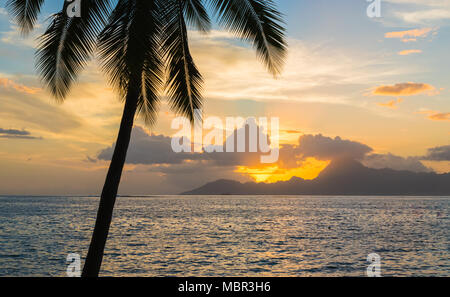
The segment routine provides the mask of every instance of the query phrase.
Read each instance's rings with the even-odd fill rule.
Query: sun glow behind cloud
[[[253,167],[239,166],[235,171],[235,172],[248,175],[256,182],[274,183],[282,181],[287,181],[294,177],[304,178],[302,179],[310,180],[314,179],[319,175],[321,171],[327,167],[330,161],[324,161],[318,160],[314,158],[308,158],[304,161],[303,161],[300,167],[291,169],[287,169],[281,168],[277,165],[271,166],[257,167]]]
[[[306,134],[338,135],[367,144],[379,153],[391,153],[402,156],[422,155],[426,148],[448,144],[450,118],[448,98],[448,60],[442,50],[448,47],[448,26],[441,22],[411,23],[413,12],[418,19],[433,18],[421,12],[428,10],[449,11],[449,0],[386,0],[383,19],[379,23],[350,17],[339,31],[346,34],[333,33],[333,26],[321,26],[319,30],[313,30],[319,19],[301,16],[330,11],[335,15],[343,15],[352,5],[346,2],[326,7],[322,5],[315,10],[314,1],[281,1],[280,5],[302,23],[289,22],[289,56],[282,76],[274,80],[257,60],[250,46],[237,40],[230,33],[213,30],[209,36],[190,31],[189,39],[194,58],[205,79],[205,115],[223,118],[227,116],[274,116],[280,118],[280,145],[296,145],[300,136]],[[100,150],[113,143],[117,133],[123,106],[98,70],[95,59],[82,75],[64,104],[56,105],[38,82],[32,61],[37,33],[42,33],[46,26],[40,26],[34,34],[25,39],[18,34],[17,27],[5,22],[0,34],[0,78],[0,128],[9,131],[29,131],[31,137],[0,138],[0,189],[16,194],[23,190],[23,184],[31,185],[41,193],[56,193],[53,177],[62,185],[65,178],[71,183],[87,186],[73,193],[98,193],[109,162],[102,160],[92,160]],[[294,176],[311,179],[317,176],[326,162],[313,159],[287,167],[282,161],[271,167],[240,163],[238,167],[215,167],[188,160],[181,164],[165,165],[127,165],[121,193],[175,193],[190,189],[201,181],[210,181],[221,178],[243,178],[271,182],[287,180]],[[170,122],[175,116],[163,102],[157,125],[148,128],[151,133],[171,136]],[[441,172],[449,171],[449,163],[434,162]],[[389,25],[394,17],[399,20],[410,20],[394,26]],[[11,175],[12,171],[17,178],[17,186]],[[306,9],[288,9],[301,5]],[[61,185],[59,193],[68,193]],[[147,150],[145,154],[152,155],[155,151]],[[143,125],[139,117],[136,124]],[[29,187],[29,193],[37,194]],[[0,12],[5,21],[7,16]],[[412,81],[421,83],[401,83]]]

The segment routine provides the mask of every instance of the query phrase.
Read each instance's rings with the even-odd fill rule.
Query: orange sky
[[[334,2],[328,7],[316,8],[314,3],[301,4],[294,2],[281,5],[287,15],[289,51],[284,72],[275,80],[255,57],[254,51],[225,32],[214,30],[207,36],[190,31],[190,41],[194,58],[204,78],[205,115],[223,119],[228,116],[255,117],[278,117],[280,121],[280,144],[298,146],[300,136],[321,134],[333,140],[337,137],[371,147],[371,154],[383,156],[393,166],[417,165],[415,158],[427,155],[429,148],[450,146],[450,68],[448,56],[450,29],[446,19],[419,20],[416,16],[387,10],[383,21],[371,20],[364,15],[365,2],[360,5],[361,14],[345,15],[349,13],[359,13],[354,6],[336,7]],[[98,158],[99,154],[115,142],[123,106],[99,70],[95,60],[91,62],[64,103],[56,104],[42,87],[33,68],[35,34],[24,40],[5,14],[0,14],[0,53],[0,140],[0,194],[98,194],[109,162]],[[273,182],[297,176],[309,179],[315,178],[330,160],[311,156],[305,157],[298,167],[284,166],[280,163],[256,166],[235,165],[227,167],[188,161],[177,164],[127,164],[120,192],[129,194],[178,193],[219,178]],[[151,134],[171,136],[176,132],[171,127],[171,121],[175,116],[163,102],[156,126],[145,128],[150,139]],[[438,172],[450,172],[449,160],[434,161],[424,160],[421,164]],[[337,9],[343,14],[341,18],[325,18]],[[27,132],[20,137],[13,137],[11,130]],[[310,5],[308,14],[297,6]],[[137,119],[136,126],[145,127],[143,120]],[[421,6],[427,6],[427,2],[419,1]],[[338,22],[344,18],[348,19],[348,23]]]

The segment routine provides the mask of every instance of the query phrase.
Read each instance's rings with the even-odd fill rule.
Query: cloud
[[[427,10],[423,10],[419,11],[409,12],[398,13],[397,15],[401,18],[406,22],[408,23],[423,24],[431,21],[444,20],[450,19],[450,10],[438,9],[429,9]]]
[[[32,136],[30,132],[25,130],[7,129],[0,128],[0,138],[17,139],[41,139],[43,138],[39,137]]]
[[[401,103],[402,101],[403,103],[403,99],[399,98],[396,100],[392,100],[388,102],[384,103],[381,102],[379,103],[376,104],[382,107],[385,107],[393,109],[395,109],[397,108],[397,104]]]
[[[340,48],[332,47],[327,43],[316,44],[289,38],[289,51],[287,56],[284,70],[279,79],[275,79],[265,70],[263,65],[256,59],[253,50],[244,44],[242,47],[239,41],[220,38],[218,34],[204,35],[193,33],[190,38],[193,55],[206,81],[204,93],[205,98],[226,99],[239,100],[243,99],[259,101],[266,100],[287,100],[307,102],[321,102],[345,104],[350,104],[351,95],[357,88],[364,89],[369,84],[373,84],[380,75],[394,76],[410,70],[390,67],[389,63],[379,63],[379,57],[370,52],[355,56]],[[333,55],[328,54],[332,51]]]
[[[13,89],[17,91],[22,93],[33,94],[37,93],[40,89],[38,88],[29,87],[24,85],[19,84],[7,78],[0,78],[0,87],[2,87],[8,89]]]
[[[318,135],[302,135],[299,140],[299,145],[296,149],[296,152],[304,158],[313,157],[322,160],[331,160],[343,157],[349,157],[355,159],[361,159],[368,153],[372,151],[372,148],[364,144],[357,142],[343,139],[338,136],[334,138],[327,137],[320,134]]]
[[[201,153],[187,153],[183,152],[179,153],[174,152],[171,143],[173,138],[162,135],[148,134],[141,126],[135,126],[133,129],[130,144],[127,155],[126,164],[165,165],[169,165],[182,164],[188,162],[202,162],[214,166],[225,166],[252,165],[260,164],[260,157],[267,154],[260,151],[254,152],[249,152],[249,130],[248,125],[235,130],[228,138],[234,138],[234,152],[227,152],[226,143],[216,146],[221,147],[223,152]],[[96,159],[107,161],[111,160],[115,145],[115,144],[100,151]],[[237,152],[237,139],[238,131],[243,129],[245,130],[245,152]],[[267,137],[267,135],[263,134],[257,126],[258,142],[260,137]],[[190,143],[190,139],[184,138],[184,141]],[[87,159],[92,162],[92,157]]]
[[[428,149],[427,155],[422,158],[423,160],[434,161],[450,161],[450,145],[445,145],[447,146],[441,146]]]
[[[444,113],[436,111],[430,110],[423,110],[415,113],[422,114],[428,115],[427,116],[427,118],[434,121],[450,121],[450,113]]]
[[[392,38],[401,39],[404,41],[412,41],[412,39],[423,38],[424,38],[434,29],[430,28],[424,28],[420,29],[416,29],[403,31],[399,31],[389,32],[385,33],[385,38]]]
[[[280,145],[279,156],[277,163],[271,164],[261,164],[260,157],[265,153],[259,152],[249,152],[249,128],[247,125],[233,131],[230,137],[237,139],[238,132],[245,129],[245,152],[226,152],[225,142],[223,146],[224,152],[203,153],[175,153],[171,146],[172,137],[150,134],[141,127],[137,126],[133,128],[132,136],[127,156],[126,163],[135,167],[131,171],[139,171],[146,170],[164,177],[168,183],[179,184],[187,187],[198,182],[198,178],[209,181],[221,178],[226,178],[243,180],[250,179],[255,172],[265,172],[269,169],[271,175],[283,176],[287,174],[291,177],[297,174],[305,174],[312,169],[317,170],[314,166],[323,166],[324,162],[343,157],[348,157],[356,159],[362,159],[366,153],[373,151],[370,147],[360,143],[348,140],[344,140],[339,137],[331,138],[320,135],[304,135],[300,137],[298,145],[288,144]],[[97,158],[86,157],[85,162],[94,162],[98,160],[109,161],[112,156],[115,144],[100,151]],[[259,138],[268,136],[259,131]],[[314,159],[318,161],[311,163]],[[305,168],[304,172],[300,171]],[[246,168],[250,170],[242,170]]]
[[[406,39],[402,39],[402,42],[406,43],[411,42],[415,42],[418,40],[415,38],[404,38]]]
[[[302,134],[303,132],[299,130],[287,129],[285,130],[281,130],[282,133],[291,134]]]
[[[239,129],[245,129],[246,141],[246,147],[245,152],[226,152],[225,142],[223,146],[223,152],[204,153],[175,153],[171,146],[171,137],[160,135],[149,134],[141,127],[135,126],[133,130],[129,149],[128,151],[126,163],[137,165],[150,165],[156,168],[165,168],[165,172],[168,168],[159,166],[179,166],[189,164],[204,164],[201,166],[224,167],[247,166],[261,166],[260,158],[263,153],[259,152],[249,152],[249,131],[247,126]],[[289,169],[301,167],[302,163],[309,158],[314,158],[323,161],[327,161],[345,157],[361,160],[369,153],[372,152],[372,148],[364,144],[355,141],[347,140],[337,137],[333,138],[319,135],[304,135],[300,137],[297,145],[287,144],[280,145],[278,162],[276,164],[280,168]],[[97,159],[107,161],[111,160],[115,144],[109,147],[104,149],[98,154]],[[230,136],[236,138],[237,130]],[[87,161],[92,162],[93,158],[88,157]],[[265,135],[260,133],[260,137],[268,137]],[[275,164],[269,164],[271,167]]]
[[[416,172],[429,172],[434,171],[420,162],[426,157],[403,157],[394,155],[390,153],[386,154],[378,154],[374,153],[372,148],[362,143],[349,140],[345,140],[339,137],[332,138],[320,135],[305,135],[300,137],[298,146],[292,145],[285,145],[280,150],[280,168],[295,168],[301,166],[301,163],[310,157],[320,160],[332,160],[344,157],[359,160],[367,167],[379,169],[386,168],[390,168],[396,170],[404,170]],[[427,160],[444,161],[448,158],[450,153],[450,146],[430,149],[428,155]]]
[[[0,128],[0,134],[3,134],[17,136],[26,136],[30,135],[30,132],[24,130],[8,129],[4,129]]]
[[[127,155],[126,163],[131,164],[145,164],[149,165],[158,164],[179,164],[186,160],[200,159],[196,154],[178,153],[173,152],[171,145],[171,138],[163,135],[148,134],[141,126],[134,126]],[[115,142],[113,145],[101,151],[96,158],[107,161],[111,160],[115,146]]]
[[[309,134],[300,137],[297,145],[291,144],[284,144],[280,146],[280,157],[277,164],[279,168],[296,168],[301,166],[302,162],[310,158],[327,161],[342,158],[350,158],[364,161],[368,166],[376,168],[391,168],[400,170],[429,171],[420,161],[421,157],[401,157],[390,154],[372,154],[372,148],[360,142],[343,139],[338,136],[333,138],[319,134],[315,135]],[[141,126],[134,126],[126,163],[137,165],[151,165],[154,170],[160,170],[166,172],[172,172],[172,166],[185,169],[199,164],[203,166],[222,167],[245,166],[260,165],[259,159],[261,152],[251,153],[247,152],[239,153],[221,152],[207,153],[175,153],[171,146],[172,138],[164,135],[149,134]],[[112,156],[115,144],[101,150],[96,159],[88,157],[86,161],[91,162],[98,160],[110,161]],[[236,129],[231,137],[236,137]],[[246,134],[248,142],[248,129]],[[429,152],[438,152],[435,150]]]
[[[48,131],[55,132],[67,131],[69,129],[77,128],[81,126],[81,120],[78,115],[70,111],[66,111],[60,106],[49,103],[48,97],[41,93],[35,94],[31,94],[28,92],[18,92],[15,88],[11,87],[3,88],[0,85],[0,125],[4,126],[7,125],[24,126],[36,129],[43,128]]]
[[[378,169],[389,168],[396,170],[404,170],[416,172],[429,172],[433,171],[433,170],[423,165],[418,158],[414,157],[403,157],[394,155],[389,153],[390,154],[373,154],[366,156],[362,162],[365,166]]]
[[[418,50],[413,49],[409,50],[405,50],[398,52],[398,55],[402,55],[402,56],[414,54],[422,53],[422,50]]]
[[[434,113],[430,115],[429,114],[428,118],[435,121],[450,121],[450,113]]]
[[[407,83],[401,83],[393,85],[383,85],[375,88],[375,89],[372,93],[373,95],[384,96],[409,96],[416,95],[427,92],[428,95],[435,95],[438,91],[432,86],[428,84],[424,83],[417,83],[409,82]]]
[[[337,137],[328,137],[320,134],[314,135],[302,135],[299,139],[297,144],[281,144],[277,163],[266,165],[260,163],[261,152],[251,153],[247,152],[239,153],[220,152],[208,153],[175,153],[172,149],[171,144],[172,138],[164,135],[149,134],[145,129],[139,126],[134,126],[126,162],[129,166],[126,175],[130,177],[135,175],[142,176],[146,172],[157,175],[159,180],[178,189],[179,187],[188,189],[194,186],[199,186],[207,182],[223,178],[233,179],[243,181],[249,180],[259,173],[267,174],[275,176],[283,176],[287,174],[291,177],[296,176],[305,168],[313,168],[307,163],[313,161],[314,166],[318,162],[325,162],[341,158],[352,158],[363,162],[366,166],[374,168],[391,168],[397,170],[406,170],[418,172],[428,172],[433,170],[420,163],[425,158],[415,157],[402,157],[391,154],[372,154],[373,149],[367,145],[356,141],[348,140]],[[111,159],[115,144],[100,151],[96,158],[87,157],[86,162],[95,162],[99,160],[107,161]],[[244,127],[235,130],[231,137],[236,137],[237,130],[246,129],[246,150],[248,150],[248,127]]]
[[[408,25],[435,26],[439,25],[444,26],[448,25],[448,21],[450,18],[450,0],[382,0],[387,3],[385,11],[387,15],[385,16],[391,25],[402,26]]]
[[[25,48],[33,48],[33,49],[37,48],[39,38],[44,32],[44,26],[41,25],[41,23],[37,22],[34,27],[34,29],[29,35],[25,36],[21,33],[20,27],[14,24],[10,26],[10,30],[5,32],[1,32],[0,41],[11,46],[17,46]]]
[[[86,156],[86,159],[83,161],[90,163],[95,163],[99,160],[98,159],[90,157],[91,156]]]

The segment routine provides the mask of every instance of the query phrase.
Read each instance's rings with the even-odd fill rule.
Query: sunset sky
[[[278,117],[280,121],[280,141],[282,145],[279,163],[264,166],[239,158],[206,158],[175,154],[170,149],[170,137],[178,131],[171,129],[171,121],[175,116],[165,104],[161,105],[158,121],[154,127],[146,127],[140,118],[136,122],[128,160],[120,189],[121,194],[176,194],[221,178],[273,182],[297,176],[312,179],[333,159],[345,155],[360,160],[369,167],[442,172],[450,172],[450,0],[382,0],[382,18],[370,18],[365,14],[368,3],[364,0],[298,0],[294,1],[278,0],[278,7],[286,16],[289,53],[282,76],[275,79],[266,71],[251,48],[215,26],[208,36],[191,30],[190,42],[194,58],[204,77],[205,116]],[[0,11],[0,194],[17,195],[96,195],[100,193],[108,165],[108,159],[118,131],[123,106],[99,70],[94,58],[64,103],[56,103],[42,86],[34,68],[35,38],[46,28],[48,15],[61,8],[62,1],[53,1],[45,6],[36,31],[26,38],[22,37],[8,15],[2,0]]]

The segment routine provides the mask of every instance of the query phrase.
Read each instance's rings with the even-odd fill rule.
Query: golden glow
[[[398,54],[403,56],[408,55],[422,53],[422,50],[404,50],[399,52],[398,53]]]
[[[238,167],[235,172],[249,175],[254,181],[259,182],[273,183],[281,181],[287,181],[294,177],[298,177],[309,180],[316,178],[320,173],[324,169],[329,165],[329,161],[321,161],[314,158],[309,158],[303,162],[301,167],[290,169],[279,168],[278,165],[259,168],[242,166]]]
[[[408,96],[417,95],[422,93],[426,93],[430,96],[439,94],[439,91],[436,90],[435,87],[425,83],[420,83],[408,82],[406,83],[400,83],[393,85],[383,85],[378,87],[373,91],[373,95],[386,96]]]
[[[17,83],[12,80],[5,78],[0,78],[0,87],[5,88],[11,88],[19,92],[24,93],[33,94],[37,93],[40,89],[36,88],[34,88],[23,85]]]
[[[434,121],[450,121],[450,113],[444,113],[436,111],[430,110],[422,110],[424,111],[416,112],[418,114],[423,114],[427,115],[427,118]]]
[[[432,28],[424,28],[420,29],[416,29],[404,31],[389,32],[385,33],[385,38],[396,38],[406,40],[413,38],[414,39],[418,37],[426,37],[432,30]]]
[[[386,107],[388,108],[395,109],[397,108],[397,104],[401,103],[402,101],[403,103],[403,99],[399,98],[397,100],[393,100],[385,103],[381,102],[376,104],[382,107]]]

